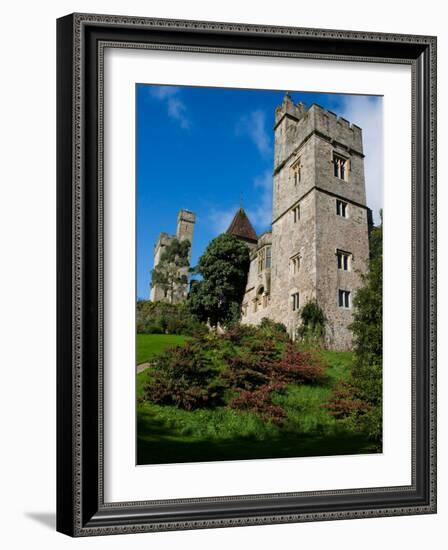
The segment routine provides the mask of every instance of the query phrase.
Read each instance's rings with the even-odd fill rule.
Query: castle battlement
[[[315,103],[307,107],[302,103],[294,104],[290,95],[286,94],[280,106],[276,109],[274,132],[273,215],[272,230],[261,235],[251,250],[251,261],[245,295],[242,306],[242,323],[257,324],[265,317],[284,323],[291,335],[295,335],[300,322],[299,312],[303,305],[315,299],[322,308],[327,320],[325,337],[329,347],[335,349],[351,349],[352,335],[349,327],[352,320],[352,300],[362,281],[361,274],[366,272],[368,256],[368,239],[364,173],[364,159],[361,127]]]
[[[196,220],[195,212],[183,209],[179,211],[177,218],[177,226],[175,235],[169,234],[165,232],[161,232],[154,247],[154,268],[160,262],[164,248],[170,244],[176,238],[182,241],[189,240],[192,245],[194,225]],[[168,292],[159,285],[151,285],[150,298],[153,301],[168,301],[172,303],[176,303],[186,299],[188,292],[188,284],[183,284],[177,286],[174,292]],[[188,279],[188,267],[179,269]],[[191,248],[190,246],[189,260],[191,260]]]

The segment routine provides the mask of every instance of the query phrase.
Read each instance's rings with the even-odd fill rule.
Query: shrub
[[[259,326],[259,330],[263,336],[274,339],[278,342],[289,342],[290,339],[285,324],[273,321],[267,318],[263,318]]]
[[[199,344],[193,342],[181,347],[171,348],[157,358],[150,380],[145,389],[145,397],[155,403],[169,405],[174,405],[187,410],[204,407],[211,407],[223,404],[223,398],[225,387],[218,375],[220,370],[215,366],[205,350],[201,348]]]
[[[266,384],[253,391],[248,391],[244,390],[239,392],[229,403],[229,407],[235,409],[249,411],[255,413],[265,420],[277,423],[282,423],[286,416],[282,407],[273,403],[272,400],[272,394],[274,391],[279,389],[278,385],[272,384]]]
[[[324,367],[316,353],[309,350],[300,350],[295,344],[291,343],[286,346],[281,362],[277,371],[277,378],[286,383],[295,383],[314,384],[323,382],[326,376]]]
[[[323,406],[337,419],[343,419],[351,417],[355,415],[366,413],[370,408],[368,404],[357,396],[356,386],[349,382],[344,381],[338,383],[332,394],[330,402]]]
[[[316,301],[310,301],[304,305],[299,314],[301,320],[301,324],[297,330],[297,334],[301,340],[311,344],[321,344],[325,333],[325,327],[326,319],[322,309]]]
[[[235,323],[227,330],[225,332],[221,337],[235,345],[240,345],[246,340],[253,338],[257,332],[257,328],[253,326],[249,325],[243,325],[239,323]]]
[[[236,393],[229,403],[229,407],[253,412],[266,420],[270,420],[278,423],[283,421],[285,414],[282,407],[273,403],[272,398],[275,392],[282,391],[288,383],[319,383],[325,378],[325,372],[317,356],[309,351],[301,351],[292,343],[288,343],[283,353],[277,343],[271,339],[254,338],[250,341],[245,352],[230,359],[225,377],[231,389]]]
[[[324,380],[325,373],[318,356],[310,351],[303,351],[291,342],[285,344],[272,337],[266,337],[267,331],[274,331],[284,335],[284,329],[276,324],[266,323],[260,328],[237,325],[223,335],[208,331],[194,338],[183,347],[172,348],[166,351],[157,358],[148,383],[145,389],[145,398],[159,404],[172,405],[188,410],[223,405],[227,403],[229,408],[250,411],[264,419],[275,422],[281,422],[286,415],[281,406],[273,402],[274,394],[283,390],[287,384],[313,384]]]
[[[153,302],[145,300],[137,301],[136,316],[137,332],[149,334],[181,334],[191,336],[203,332],[208,332],[207,327],[196,319],[190,312],[185,303],[177,304],[172,304],[165,302]]]

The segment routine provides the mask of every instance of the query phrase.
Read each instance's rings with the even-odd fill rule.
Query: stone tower
[[[159,237],[154,248],[154,267],[158,265],[164,250],[176,237],[179,240],[189,240],[192,245],[193,239],[193,232],[196,219],[196,215],[192,212],[188,210],[183,209],[178,212],[176,235],[170,235],[164,232],[160,233]],[[172,299],[168,292],[159,285],[151,285],[150,296],[150,301],[163,301],[177,303],[185,300],[188,294],[188,284],[184,285],[182,284],[176,288]],[[186,275],[188,280],[189,274],[189,267],[184,267],[179,270],[181,274]],[[190,246],[189,264],[191,260],[191,248]]]
[[[246,293],[242,309],[242,320],[246,323],[259,323],[263,316],[284,323],[293,336],[299,323],[299,310],[307,301],[315,300],[322,308],[327,319],[326,334],[327,345],[334,349],[351,349],[352,334],[348,327],[352,320],[352,303],[354,294],[361,285],[361,274],[366,272],[368,256],[368,209],[366,205],[362,129],[315,104],[306,109],[303,103],[295,104],[287,93],[281,105],[276,109],[274,130],[275,134],[273,183],[273,204],[272,231],[260,236],[256,249],[251,254],[251,263]]]

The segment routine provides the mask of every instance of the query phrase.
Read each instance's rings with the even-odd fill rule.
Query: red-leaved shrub
[[[235,409],[249,411],[259,415],[262,418],[267,421],[271,421],[275,423],[281,423],[284,419],[286,415],[281,406],[277,405],[272,402],[272,392],[282,388],[282,384],[266,384],[254,390],[250,391],[245,390],[241,391],[230,401],[229,406]]]
[[[367,412],[371,409],[370,405],[356,396],[356,388],[348,382],[339,382],[331,395],[328,403],[323,406],[329,411],[331,415],[338,419],[347,418],[358,413],[362,414]]]
[[[212,363],[206,351],[196,343],[189,343],[182,347],[176,347],[168,350],[156,359],[155,365],[151,374],[151,378],[145,389],[146,397],[154,403],[172,405],[188,410],[204,407],[211,407],[223,404],[224,385],[218,374],[218,370]]]
[[[325,371],[319,358],[314,352],[307,350],[300,350],[293,342],[286,345],[282,358],[277,366],[276,373],[276,378],[286,383],[296,383],[315,384],[324,381],[325,377]]]

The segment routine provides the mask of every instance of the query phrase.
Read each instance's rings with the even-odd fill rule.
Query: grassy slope
[[[179,335],[153,334],[137,334],[137,349],[136,347],[137,364],[140,364],[149,360],[153,356],[159,354],[168,347],[177,345],[181,345],[190,337]]]
[[[328,413],[322,406],[336,381],[349,375],[352,353],[334,352],[324,352],[324,358],[329,364],[327,384],[320,386],[290,386],[285,393],[277,398],[287,412],[288,421],[282,429],[262,421],[254,414],[220,408],[213,410],[197,410],[190,412],[167,406],[160,406],[144,402],[138,404],[138,464],[283,457],[294,456],[309,456],[362,453],[370,450],[368,442],[364,437],[344,430]],[[137,398],[142,396],[145,383],[150,375],[150,370],[139,374],[137,380]]]

